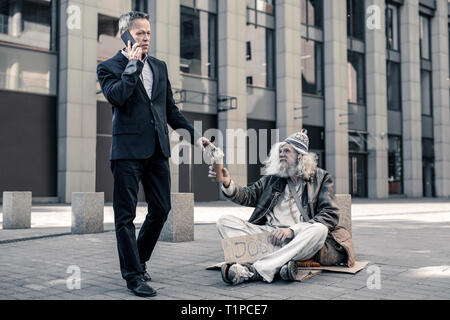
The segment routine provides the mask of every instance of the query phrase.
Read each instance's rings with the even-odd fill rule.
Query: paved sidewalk
[[[368,299],[450,299],[450,201],[402,200],[382,201],[353,201],[353,234],[357,261],[371,260],[369,267],[355,275],[331,273],[323,273],[302,283],[289,283],[278,280],[271,284],[261,282],[245,283],[238,286],[227,286],[221,279],[220,272],[205,270],[207,266],[222,261],[223,257],[219,238],[214,224],[195,224],[195,241],[180,243],[159,242],[148,266],[153,279],[150,283],[160,293],[152,299]],[[32,240],[0,243],[0,299],[142,299],[127,291],[125,283],[120,276],[114,231],[108,231],[100,234],[88,235],[67,235],[48,237]],[[250,213],[251,209],[212,203],[196,206],[196,222],[200,211],[213,221],[216,215],[209,215],[213,209],[215,213],[232,213],[242,216]],[[38,231],[53,230],[53,235],[69,229],[62,227],[44,227],[42,230],[0,230],[0,240],[25,238],[24,233],[39,235]],[[78,267],[81,273],[81,289],[71,289],[66,287],[73,273],[67,272],[71,265]],[[381,289],[369,289],[367,285],[376,270],[380,271]],[[105,230],[113,230],[111,223]],[[67,208],[59,213],[67,214]]]

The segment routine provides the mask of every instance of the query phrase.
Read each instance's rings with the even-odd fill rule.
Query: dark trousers
[[[155,138],[156,142],[154,154],[149,159],[135,160],[111,160],[111,168],[114,178],[113,203],[116,235],[121,272],[124,279],[129,280],[139,277],[144,271],[142,264],[149,260],[171,208],[170,197],[170,172],[168,158],[163,156],[159,144]],[[139,185],[140,180],[144,189],[145,199],[148,205],[148,212],[137,239],[133,220],[135,219]]]

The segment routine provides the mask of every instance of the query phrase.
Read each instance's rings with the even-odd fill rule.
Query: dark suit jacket
[[[191,136],[191,144],[200,137],[200,133],[194,131],[194,127],[180,112],[174,101],[165,62],[149,56],[146,63],[149,63],[153,73],[152,100],[148,96],[140,77],[144,62],[137,60],[129,60],[119,51],[115,56],[99,64],[97,68],[97,75],[104,95],[113,107],[112,130],[112,143],[110,155],[110,160],[125,159],[147,159],[154,153],[155,139],[158,139],[163,153],[166,157],[170,157],[170,147],[167,124],[174,129],[187,129]]]

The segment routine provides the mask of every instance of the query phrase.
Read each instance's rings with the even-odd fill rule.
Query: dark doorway
[[[219,184],[211,181],[208,177],[208,164],[202,162],[202,164],[179,164],[179,192],[194,192],[194,201],[215,201],[219,200]],[[194,121],[201,121],[202,129],[202,135],[206,130],[217,128],[217,115],[187,112],[182,112],[185,117],[194,125]],[[191,148],[192,155],[191,159],[193,159],[193,148]]]
[[[435,197],[435,184],[434,182],[435,180],[434,159],[432,158],[423,158],[423,195],[425,197]]]
[[[349,190],[352,197],[367,197],[367,188],[366,184],[367,178],[366,179],[367,165],[367,158],[365,154],[361,154],[349,153]]]

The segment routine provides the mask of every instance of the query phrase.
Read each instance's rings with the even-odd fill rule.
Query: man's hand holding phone
[[[126,51],[128,54],[128,56],[129,60],[136,59],[142,61],[142,49],[137,42],[132,46],[130,41],[128,41]]]

